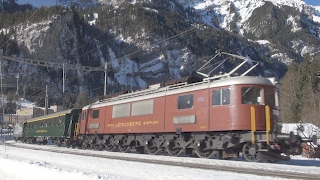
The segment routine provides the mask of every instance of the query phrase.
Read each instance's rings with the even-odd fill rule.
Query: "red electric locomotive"
[[[79,138],[82,148],[103,149],[114,152],[118,149],[122,152],[128,152],[131,148],[142,153],[155,154],[165,151],[171,156],[177,156],[183,153],[195,155],[202,158],[210,158],[214,156],[218,156],[223,159],[238,157],[240,152],[247,161],[267,160],[272,161],[289,159],[289,155],[302,153],[300,145],[302,141],[311,141],[315,139],[304,139],[293,134],[280,134],[280,125],[278,111],[278,101],[276,83],[272,78],[245,76],[250,70],[254,68],[257,64],[239,76],[231,76],[238,69],[246,63],[256,63],[248,58],[227,53],[219,52],[213,59],[219,56],[227,56],[243,60],[240,65],[228,73],[211,77],[199,71],[198,73],[205,76],[205,79],[192,76],[179,81],[171,81],[168,86],[152,85],[149,89],[107,97],[97,102],[84,107],[81,114]]]

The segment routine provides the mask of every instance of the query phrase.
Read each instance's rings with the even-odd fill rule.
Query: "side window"
[[[94,119],[99,118],[99,109],[95,110],[93,110],[92,115],[93,120]]]
[[[242,87],[241,92],[242,96],[241,97],[242,104],[264,104],[263,99],[263,90],[262,88],[250,86],[251,87]]]
[[[188,109],[193,107],[193,94],[189,94],[187,95],[183,95],[178,97],[178,109]]]
[[[226,89],[213,90],[212,99],[213,97],[212,101],[212,105],[226,105],[230,104],[230,89],[228,88],[224,88]]]
[[[275,106],[275,92],[274,88],[266,88],[266,105],[273,106]]]

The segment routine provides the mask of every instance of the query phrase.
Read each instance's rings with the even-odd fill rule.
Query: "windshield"
[[[241,91],[242,93],[242,104],[263,104],[263,89],[259,87],[249,86],[247,87],[242,87]]]

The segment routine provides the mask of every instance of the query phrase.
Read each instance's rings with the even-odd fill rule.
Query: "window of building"
[[[212,105],[226,105],[230,104],[230,90],[229,88],[225,88],[223,89],[213,90],[212,99],[213,97],[212,101]]]
[[[193,96],[195,95],[191,94],[187,94],[189,95],[183,95],[178,97],[178,109],[185,109],[192,108],[193,106]]]
[[[94,119],[99,118],[99,109],[95,110],[93,110],[92,115],[93,120]]]
[[[242,104],[263,104],[263,89],[259,87],[250,86],[248,87],[242,87],[241,91],[242,97]]]

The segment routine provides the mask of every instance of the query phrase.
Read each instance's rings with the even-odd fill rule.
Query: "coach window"
[[[193,107],[193,96],[195,95],[191,94],[187,94],[189,95],[183,95],[178,97],[178,107],[179,111],[181,109],[188,109]]]
[[[93,120],[94,119],[99,118],[99,109],[95,110],[93,110],[92,115]]]
[[[229,105],[230,103],[230,90],[229,88],[225,88],[225,89],[214,90],[212,96],[213,100],[212,98],[212,105]]]
[[[248,87],[242,87],[241,91],[242,97],[242,104],[263,104],[263,89],[259,87],[250,86]]]

